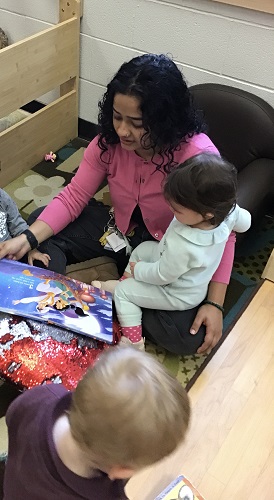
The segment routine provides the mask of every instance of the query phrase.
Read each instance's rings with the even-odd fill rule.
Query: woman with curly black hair
[[[43,251],[52,255],[49,268],[64,274],[66,265],[105,255],[113,257],[116,261],[121,276],[127,264],[130,250],[145,240],[160,240],[171,222],[172,214],[163,196],[162,185],[167,173],[189,158],[203,151],[219,153],[204,131],[205,127],[201,116],[194,108],[189,90],[181,73],[173,61],[165,55],[145,54],[123,64],[111,81],[99,105],[99,117],[100,133],[89,145],[77,172],[71,182],[40,214],[37,220],[38,211],[31,217],[34,221],[30,227],[33,237],[30,241],[24,234],[0,245],[0,256],[19,259],[31,248],[45,241]],[[233,261],[235,238],[231,237],[227,243],[221,263],[208,288],[208,304],[186,311],[159,311],[143,309],[143,331],[145,336],[172,352],[183,354],[207,352],[216,345],[222,334],[222,307]],[[91,199],[106,177],[114,211]],[[54,255],[48,248],[50,236],[50,245],[55,247]]]
[[[115,100],[121,96],[128,96],[133,98],[137,107],[134,111],[139,121],[135,119],[135,128],[141,128],[140,139],[144,150],[148,152],[147,157],[152,160],[157,170],[163,170],[166,174],[177,163],[174,159],[174,153],[182,141],[186,142],[191,137],[204,131],[205,127],[201,116],[193,106],[190,93],[182,74],[172,60],[164,55],[147,54],[132,59],[129,63],[124,63],[107,87],[107,90],[99,104],[99,115],[98,119],[101,131],[98,142],[100,149],[104,152],[108,151],[108,146],[118,144],[122,138],[117,129],[117,121],[119,121],[119,113],[115,113]],[[131,150],[136,144],[131,144]]]

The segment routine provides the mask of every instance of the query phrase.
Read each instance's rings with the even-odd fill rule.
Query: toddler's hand
[[[129,264],[131,273],[134,278],[134,269],[136,265],[136,262],[130,262]]]
[[[28,254],[28,263],[29,265],[33,265],[34,260],[38,260],[42,262],[47,268],[49,263],[49,262],[51,259],[49,255],[44,253],[41,253],[39,250],[35,249],[33,250],[31,250]]]

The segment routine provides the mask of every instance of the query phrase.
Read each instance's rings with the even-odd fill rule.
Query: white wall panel
[[[102,97],[105,90],[103,86],[98,85],[82,79],[80,81],[80,86],[79,91],[81,96],[80,100],[79,113],[80,117],[88,122],[97,123],[98,109],[98,102]]]
[[[224,62],[223,73],[228,76],[262,86],[274,88],[274,29],[261,26],[257,26],[244,23],[234,22],[228,51]]]
[[[130,48],[119,45],[95,38],[83,35],[81,37],[81,60],[80,73],[82,78],[101,85],[105,85],[114,75],[123,62],[127,61],[139,54],[139,52]]]
[[[202,68],[214,70],[218,72],[222,71],[224,55],[226,54],[231,36],[232,24],[231,20],[218,16],[209,15],[208,13],[198,12],[169,4],[142,0],[137,13],[134,31],[134,47],[144,51],[170,53],[175,59],[187,64]]]
[[[58,8],[58,0],[0,0],[0,10],[2,9],[11,12],[17,13],[22,15],[36,19],[42,20],[50,23],[54,23],[58,22],[59,11]],[[2,16],[0,11],[0,26]]]
[[[208,82],[222,83],[242,88],[258,95],[274,106],[274,16],[258,12],[206,0],[84,0],[84,14],[81,24],[80,109],[80,117],[86,120],[96,122],[98,110],[97,104],[104,91],[105,86],[119,68],[122,63],[143,52],[169,53],[181,68],[189,84]],[[0,25],[7,33],[12,41],[16,41],[47,27],[49,23],[55,23],[58,19],[58,0],[0,0]],[[46,95],[45,102],[50,97]]]
[[[87,35],[130,47],[132,46],[132,39],[135,22],[135,12],[139,3],[137,0],[84,0],[84,14],[81,26],[82,33]]]

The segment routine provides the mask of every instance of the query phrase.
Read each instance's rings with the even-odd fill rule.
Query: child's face
[[[191,209],[182,206],[178,204],[173,201],[169,201],[169,206],[171,210],[174,214],[175,218],[181,223],[192,227],[203,228],[206,226],[209,226],[208,220],[213,217],[213,214],[208,213],[205,218],[199,213]]]
[[[113,103],[113,126],[120,140],[122,148],[129,151],[135,151],[141,156],[147,157],[149,154],[148,150],[143,148],[143,143],[141,143],[141,138],[146,132],[144,128],[143,129],[142,114],[140,108],[140,102],[136,97],[117,93],[115,96]]]

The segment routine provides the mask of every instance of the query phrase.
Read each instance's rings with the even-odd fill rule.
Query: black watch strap
[[[32,250],[37,248],[39,243],[34,234],[28,229],[27,229],[21,234],[25,234],[28,242]]]

